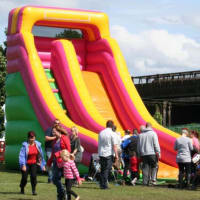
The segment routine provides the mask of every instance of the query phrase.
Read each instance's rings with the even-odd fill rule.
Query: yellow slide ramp
[[[102,117],[107,121],[108,120],[113,120],[115,125],[117,126],[117,131],[123,133],[123,128],[116,114],[111,101],[105,87],[104,86],[103,82],[98,74],[94,72],[82,71],[82,75],[92,100],[95,106],[99,112]]]

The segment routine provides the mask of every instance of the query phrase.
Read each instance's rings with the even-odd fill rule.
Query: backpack
[[[137,136],[133,136],[129,138],[130,142],[125,149],[125,151],[127,154],[128,155],[131,157],[132,156],[136,156],[137,150],[137,145],[138,137]]]

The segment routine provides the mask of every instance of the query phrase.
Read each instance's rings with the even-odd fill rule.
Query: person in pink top
[[[196,152],[197,154],[200,150],[200,145],[198,137],[198,132],[194,130],[192,131],[191,132],[190,137],[191,135],[192,142],[194,149]]]
[[[60,168],[63,167],[64,176],[65,180],[66,191],[67,197],[68,200],[71,200],[71,196],[72,194],[75,198],[75,200],[79,200],[81,198],[71,189],[72,187],[74,178],[76,178],[79,185],[82,184],[81,177],[80,179],[79,173],[76,167],[74,160],[74,155],[71,154],[65,149],[61,151],[60,155],[62,159],[62,161],[59,165]]]
[[[190,135],[192,142],[193,147],[193,151],[191,153],[192,158],[194,156],[198,153],[200,152],[200,145],[198,137],[198,132],[194,130],[192,130],[191,132],[190,130]],[[195,179],[197,171],[196,170],[196,163],[195,165],[192,161],[191,166],[191,182],[193,183]]]

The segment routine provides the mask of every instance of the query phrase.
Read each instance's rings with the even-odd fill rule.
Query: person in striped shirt
[[[74,155],[71,154],[65,149],[61,151],[60,155],[62,159],[62,161],[59,165],[59,167],[63,167],[64,176],[65,180],[66,191],[67,195],[67,199],[70,200],[71,200],[71,196],[72,194],[75,198],[75,200],[79,200],[81,198],[73,191],[72,190],[73,179],[76,178],[79,185],[82,184],[81,177],[80,179],[79,173],[76,167],[74,160]]]

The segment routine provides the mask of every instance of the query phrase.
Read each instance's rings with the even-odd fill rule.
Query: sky
[[[0,26],[0,44],[2,45],[6,38],[4,32],[5,28],[7,27],[9,11],[14,8],[29,5],[48,6],[66,8],[73,8],[100,11],[104,12],[108,15],[111,35],[118,43],[124,57],[131,76],[141,76],[146,75],[168,73],[200,70],[200,0],[115,0],[1,0],[0,13],[1,13]]]

